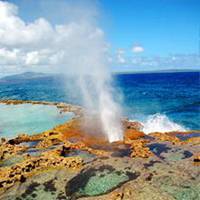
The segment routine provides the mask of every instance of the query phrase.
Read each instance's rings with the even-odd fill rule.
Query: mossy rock
[[[69,198],[69,196],[77,198],[79,197],[96,196],[104,194],[109,192],[120,186],[124,183],[131,180],[136,179],[139,175],[140,174],[136,172],[134,173],[126,171],[118,171],[114,168],[113,167],[108,165],[103,165],[105,166],[101,166],[98,168],[91,168],[84,170],[80,171],[82,172],[76,176],[69,181],[66,186],[66,194]]]

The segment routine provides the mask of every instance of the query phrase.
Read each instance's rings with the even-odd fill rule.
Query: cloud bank
[[[42,11],[46,14],[45,18],[40,17],[30,22],[28,22],[19,17],[18,8],[16,5],[4,1],[0,1],[0,77],[9,74],[19,73],[27,71],[32,71],[53,72],[60,69],[64,66],[69,66],[72,64],[72,59],[67,59],[76,56],[76,52],[72,50],[76,46],[81,49],[81,45],[84,38],[94,37],[99,38],[104,37],[104,31],[95,24],[94,19],[98,16],[98,12],[95,6],[90,3],[85,4],[86,0],[83,7],[83,1],[70,1],[66,2],[49,0],[50,1],[41,0],[41,4],[45,7],[48,7],[51,12],[55,11],[56,9],[60,11],[56,16],[62,18],[62,24],[51,23],[52,15],[47,16],[50,12]],[[200,65],[200,56],[196,54],[187,55],[189,54],[181,55],[179,54],[160,57],[161,56],[145,56],[146,49],[141,45],[138,44],[129,49],[118,48],[115,54],[110,53],[108,60],[115,71],[129,70],[134,71],[165,69],[197,69]],[[106,43],[99,45],[100,51],[110,51],[110,46]],[[70,66],[67,70],[70,71]]]
[[[74,20],[68,21],[68,23],[59,25],[53,25],[44,18],[39,18],[32,22],[24,22],[18,15],[18,10],[17,6],[11,3],[0,1],[0,73],[11,73],[27,71],[52,71],[56,68],[68,65],[68,66],[72,63],[68,63],[68,57],[75,56],[76,52],[73,50],[75,46],[81,47],[82,41],[87,38],[101,38],[104,34],[102,30],[96,26],[94,26],[90,20],[91,18],[86,14],[87,20],[82,19],[81,24]],[[102,52],[104,48],[101,43],[101,48]],[[68,7],[69,15],[71,17],[72,9],[71,14]],[[70,62],[72,62],[70,58]]]
[[[134,45],[132,48],[132,52],[135,53],[140,53],[144,52],[144,47],[140,45]]]

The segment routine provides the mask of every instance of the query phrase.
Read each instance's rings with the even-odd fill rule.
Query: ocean
[[[117,74],[113,75],[113,84],[119,94],[123,110],[123,114],[132,120],[137,120],[141,122],[145,125],[144,131],[147,133],[155,130],[162,131],[170,131],[175,127],[180,130],[200,130],[200,72],[176,72],[168,73],[152,73],[130,74]],[[57,76],[53,77],[48,76],[42,77],[30,79],[12,79],[8,81],[0,81],[0,99],[11,99],[32,100],[51,101],[64,102],[76,104],[81,104],[80,97],[77,97],[77,94],[71,90],[66,89],[73,85],[72,80],[69,80],[69,85],[64,84],[62,79]],[[0,115],[4,115],[1,112]]]

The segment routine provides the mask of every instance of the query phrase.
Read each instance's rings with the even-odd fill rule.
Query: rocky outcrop
[[[129,140],[134,140],[144,137],[145,135],[143,132],[132,129],[128,129],[124,131],[124,140],[125,142]]]
[[[14,155],[15,155],[20,152],[22,152],[28,149],[27,148],[27,147],[20,145],[12,145],[6,142],[2,143],[0,145],[0,161],[8,158],[13,156]]]
[[[162,133],[157,132],[149,134],[151,136],[155,138],[160,141],[168,141],[172,143],[173,144],[180,144],[182,143],[180,139],[178,137],[171,135],[168,134],[170,133]]]
[[[42,133],[33,135],[21,134],[15,138],[7,141],[9,142],[7,143],[14,145],[19,144],[25,142],[40,141],[42,142],[43,140],[47,140],[51,141],[51,144],[48,145],[52,145],[56,143],[56,141],[62,141],[63,134],[60,132],[53,130],[49,130],[47,131],[46,131]],[[41,145],[42,147],[42,144]]]
[[[153,155],[153,154],[150,150],[146,145],[149,141],[142,138],[146,137],[145,136],[144,132],[140,131],[142,128],[142,124],[141,124],[138,122],[134,122],[126,120],[123,122],[124,128],[124,143],[130,145],[131,154],[129,155],[132,157],[136,157],[147,158]]]
[[[29,183],[33,180],[42,181],[41,175],[46,178],[49,171],[52,176],[50,179],[56,182],[54,185],[57,190],[73,177],[76,176],[80,169],[84,166],[90,170],[88,176],[81,176],[81,180],[86,181],[94,178],[92,169],[96,164],[105,167],[108,163],[114,167],[118,167],[117,174],[113,174],[116,180],[120,176],[124,177],[123,172],[127,170],[131,172],[136,169],[142,174],[138,179],[125,183],[124,186],[120,185],[113,191],[104,196],[86,197],[86,199],[148,199],[152,199],[169,199],[162,196],[167,192],[162,190],[161,193],[157,193],[158,190],[152,190],[157,187],[165,189],[170,182],[172,176],[172,185],[168,185],[171,191],[178,179],[175,177],[179,177],[182,184],[184,176],[188,184],[183,183],[183,197],[185,197],[185,192],[192,193],[188,190],[188,186],[192,188],[198,183],[198,179],[200,158],[199,151],[200,137],[195,137],[184,140],[179,139],[176,132],[172,133],[152,133],[147,136],[141,131],[142,125],[137,122],[131,122],[127,120],[122,120],[124,131],[124,137],[123,141],[109,143],[104,135],[98,125],[98,119],[93,120],[92,117],[82,116],[82,109],[76,112],[78,113],[75,118],[52,129],[36,135],[32,135],[22,134],[15,138],[10,140],[2,139],[0,146],[0,193],[5,194],[1,199],[7,199],[8,193],[19,188],[17,183],[26,181],[26,184],[21,184],[20,188],[26,188]],[[3,103],[10,104],[16,104],[27,103],[49,105],[57,106],[61,113],[70,111],[75,112],[70,105],[63,103],[40,102],[24,101],[7,100]],[[102,183],[100,181],[100,186],[110,184],[111,179],[111,173],[100,174],[97,178],[104,177]],[[144,198],[140,196],[146,188],[152,194],[156,194],[153,198],[148,194]],[[162,188],[157,183],[161,178],[167,179],[163,183]],[[13,162],[11,159],[18,156],[24,157],[19,161]],[[34,146],[25,146],[24,142],[30,144],[34,143]],[[40,191],[33,191],[38,193],[38,199],[41,195]],[[64,168],[75,169],[79,170],[67,170]],[[175,187],[174,194],[179,190]],[[89,128],[87,122],[92,124]],[[44,187],[42,182],[40,189]],[[155,187],[151,183],[156,183]],[[62,196],[63,200],[66,197]],[[150,159],[144,159],[150,157]]]
[[[131,157],[136,157],[147,158],[154,155],[146,145],[149,141],[147,140],[141,139],[137,139],[139,140],[132,140],[130,144],[131,148],[130,146],[131,150]]]
[[[123,121],[122,119],[122,123],[125,130],[127,129],[131,129],[139,131],[143,128],[143,125],[140,123],[136,121],[129,121],[128,119],[124,119]]]
[[[200,153],[193,156],[193,162],[197,164],[197,163],[200,164]]]
[[[39,157],[32,157],[21,163],[13,166],[11,167],[4,167],[0,168],[0,189],[4,189],[4,190],[14,185],[17,181],[23,182],[27,179],[26,178],[39,171],[42,170],[58,167],[63,167],[75,169],[81,167],[83,163],[83,160],[79,157],[66,157],[68,158],[57,156],[54,151],[53,153],[48,152]]]
[[[200,137],[193,137],[188,139],[184,142],[187,143],[192,143],[194,145],[200,145]]]

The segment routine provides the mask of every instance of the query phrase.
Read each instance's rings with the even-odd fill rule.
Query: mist
[[[103,30],[98,27],[96,21],[93,17],[93,15],[87,15],[87,18],[80,20],[74,20],[72,25],[73,29],[71,35],[72,36],[68,35],[68,37],[73,37],[70,39],[70,43],[65,43],[67,49],[67,54],[64,58],[64,63],[67,63],[61,67],[62,71],[65,74],[67,81],[71,75],[75,82],[69,86],[71,86],[70,92],[75,93],[79,93],[84,106],[86,109],[86,117],[84,121],[83,127],[92,128],[97,135],[100,132],[105,135],[107,139],[111,142],[117,141],[123,139],[123,132],[121,122],[121,109],[119,104],[114,100],[113,95],[117,93],[111,85],[112,80],[111,73],[107,59],[107,45],[104,34]],[[95,131],[94,127],[98,127]],[[78,19],[77,15],[75,19]],[[100,127],[101,131],[98,131]]]
[[[15,4],[7,2],[0,1],[1,18],[0,25],[1,31],[0,35],[2,39],[0,42],[1,54],[3,57],[0,62],[1,64],[8,63],[6,67],[11,73],[16,72],[16,68],[20,72],[29,71],[60,73],[65,74],[66,93],[79,97],[86,110],[86,118],[84,128],[89,126],[100,127],[100,131],[96,130],[94,134],[101,132],[111,142],[123,139],[123,132],[121,124],[121,112],[120,104],[115,101],[113,97],[117,97],[115,90],[111,85],[112,80],[110,68],[108,61],[108,49],[109,45],[105,38],[105,33],[99,25],[99,20],[101,17],[101,8],[98,1],[82,0],[81,1],[63,0],[58,1],[54,0],[48,0],[34,1],[30,0],[26,8],[26,12],[31,12],[32,6],[37,7],[37,10],[33,12],[30,19],[23,20],[20,10]],[[69,87],[69,80],[72,80]]]

